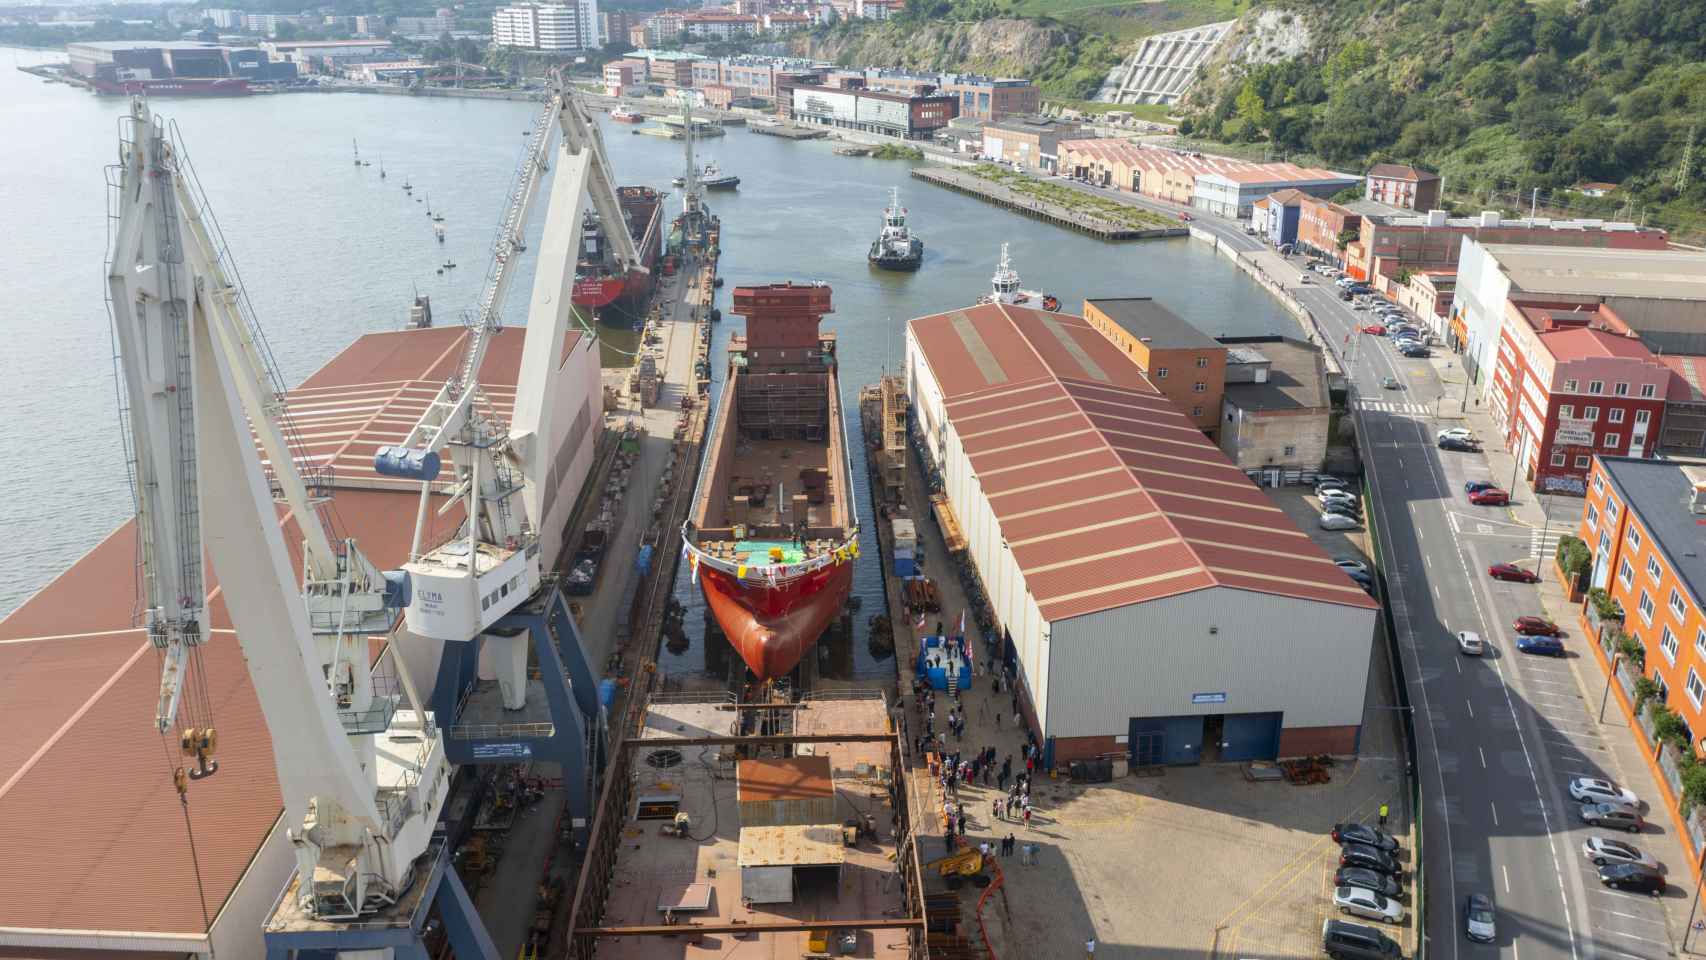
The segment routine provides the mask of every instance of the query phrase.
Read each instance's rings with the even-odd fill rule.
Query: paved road
[[[1675,954],[1665,912],[1686,913],[1693,890],[1684,867],[1664,900],[1606,889],[1580,851],[1583,838],[1607,833],[1584,828],[1566,788],[1572,776],[1614,778],[1648,799],[1658,796],[1646,767],[1619,761],[1631,754],[1627,729],[1615,726],[1609,739],[1598,719],[1601,672],[1578,669],[1591,654],[1578,650],[1568,659],[1536,658],[1516,652],[1511,624],[1516,616],[1542,613],[1536,586],[1496,582],[1485,574],[1492,562],[1551,557],[1559,534],[1575,527],[1581,500],[1562,496],[1513,509],[1470,506],[1462,485],[1473,478],[1511,487],[1509,457],[1495,477],[1487,455],[1441,452],[1433,437],[1438,430],[1481,419],[1454,358],[1404,359],[1385,338],[1357,333],[1369,316],[1339,300],[1331,283],[1297,284],[1298,268],[1280,278],[1319,319],[1326,342],[1345,364],[1373,495],[1372,516],[1383,539],[1390,603],[1406,655],[1406,677],[1416,709],[1428,858],[1428,942],[1433,959],[1503,956],[1516,960],[1657,960]],[[1471,891],[1491,894],[1500,910],[1496,943],[1472,944],[1461,934],[1461,901]],[[1640,837],[1623,835],[1667,864],[1687,864],[1662,807]],[[1193,212],[1193,223],[1241,253],[1266,249],[1234,222]],[[1488,655],[1478,660],[1457,654],[1454,633],[1475,630],[1488,644]],[[1134,205],[1174,213],[1184,208],[1115,191],[1080,187]],[[1403,386],[1395,391],[1380,386],[1389,375]]]

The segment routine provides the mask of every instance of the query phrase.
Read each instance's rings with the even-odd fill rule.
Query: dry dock
[[[1146,228],[1136,228],[1056,203],[1027,196],[1003,185],[964,171],[934,167],[916,167],[911,172],[912,177],[978,197],[1024,215],[1108,240],[1127,240],[1185,236],[1190,232],[1184,225]]]

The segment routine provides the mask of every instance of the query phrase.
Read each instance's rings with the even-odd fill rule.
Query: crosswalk
[[[1568,535],[1568,530],[1562,530],[1555,526],[1548,530],[1532,530],[1530,536],[1531,542],[1532,556],[1538,559],[1548,558],[1556,554],[1559,539],[1563,536]]]
[[[1402,402],[1358,399],[1356,403],[1357,408],[1362,410],[1392,413],[1399,413],[1415,415],[1424,415],[1431,412],[1431,406],[1426,404]]]

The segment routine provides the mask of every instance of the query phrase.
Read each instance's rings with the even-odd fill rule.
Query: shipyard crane
[[[271,931],[356,919],[365,928],[428,888],[441,889],[443,855],[431,856],[433,827],[448,789],[448,767],[435,721],[401,669],[396,669],[411,702],[375,683],[368,637],[389,632],[410,594],[406,575],[381,573],[350,540],[335,537],[320,510],[323,480],[300,461],[280,381],[223,240],[176,134],[136,98],[123,122],[119,164],[111,169],[111,246],[108,263],[108,301],[117,344],[121,402],[137,516],[148,634],[162,654],[163,672],[157,721],[163,732],[176,723],[199,776],[212,772],[215,735],[205,712],[186,725],[206,623],[203,553],[210,560],[269,730],[297,868],[267,927]],[[302,538],[303,570],[297,580],[281,523],[280,502]],[[433,882],[417,884],[424,864]]]
[[[487,279],[459,364],[401,443],[379,449],[374,468],[383,475],[421,480],[421,498],[407,570],[417,591],[405,614],[410,632],[451,642],[470,642],[534,594],[541,584],[540,530],[548,484],[553,478],[548,439],[555,436],[551,404],[566,334],[576,322],[572,300],[586,200],[589,196],[622,270],[646,270],[625,223],[599,130],[569,86],[560,80],[537,120],[511,189]],[[496,422],[477,380],[490,340],[499,328],[503,300],[515,272],[515,252],[543,173],[555,167],[510,424]],[[520,709],[526,701],[527,636],[487,636],[482,641],[508,709]],[[461,508],[463,519],[447,540],[428,544],[429,508],[445,449],[454,468],[439,491],[448,495],[438,515]],[[561,134],[554,155],[550,143]]]

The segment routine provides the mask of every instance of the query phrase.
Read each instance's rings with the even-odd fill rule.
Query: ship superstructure
[[[897,188],[891,188],[891,200],[884,212],[884,223],[879,237],[872,243],[868,256],[869,263],[883,269],[903,271],[916,271],[922,263],[924,245],[921,239],[911,234],[907,221],[907,210],[900,205]]]

